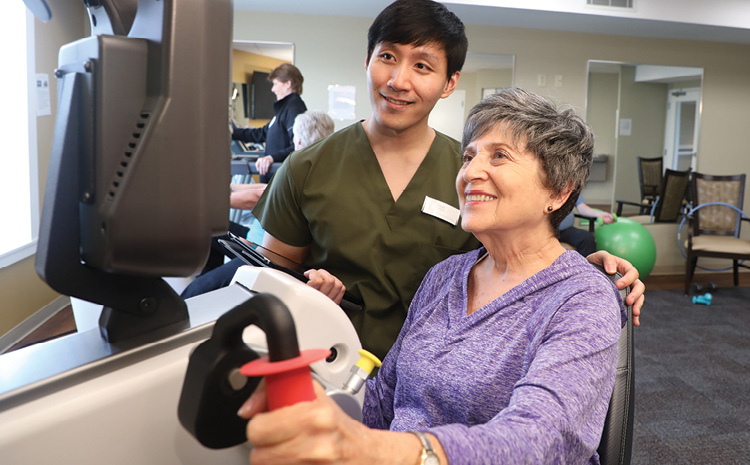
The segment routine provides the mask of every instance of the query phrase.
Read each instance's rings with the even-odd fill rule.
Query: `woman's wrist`
[[[364,463],[377,463],[397,465],[419,465],[421,461],[422,447],[420,440],[414,434],[402,432],[394,432],[383,430],[375,430],[371,429],[372,435],[370,442],[369,451],[370,456]]]

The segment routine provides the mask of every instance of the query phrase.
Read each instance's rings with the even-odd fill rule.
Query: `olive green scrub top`
[[[437,134],[428,153],[407,187],[395,203],[361,123],[357,123],[287,157],[252,212],[267,232],[288,245],[310,247],[305,265],[311,268],[323,268],[341,280],[349,292],[363,301],[364,309],[358,312],[347,312],[360,337],[363,347],[382,359],[395,341],[407,314],[408,307],[422,279],[431,267],[451,255],[477,248],[480,244],[474,237],[461,229],[460,220],[454,225],[421,211],[426,196],[458,208],[455,179],[461,164],[459,142],[441,133]]]

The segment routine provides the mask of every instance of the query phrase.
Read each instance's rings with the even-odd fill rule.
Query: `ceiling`
[[[294,62],[294,45],[290,43],[259,42],[233,41],[233,49],[273,58],[287,62],[292,63]]]
[[[628,17],[548,11],[491,6],[462,5],[445,2],[450,9],[454,12],[467,24],[487,25],[627,36],[697,40],[743,44],[750,45],[750,20],[747,21],[748,27],[728,27],[684,22],[666,21],[638,18],[637,13]],[[391,0],[234,0],[236,10],[359,17],[374,18]],[[725,1],[725,5],[731,5],[731,1]]]

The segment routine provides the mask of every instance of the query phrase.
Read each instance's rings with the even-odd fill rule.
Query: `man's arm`
[[[631,286],[631,291],[625,299],[626,304],[632,305],[633,321],[634,326],[639,326],[639,321],[640,311],[643,305],[645,298],[645,285],[638,277],[638,270],[631,263],[624,259],[615,256],[605,251],[601,250],[594,253],[588,256],[587,260],[594,264],[601,265],[609,275],[618,272],[624,276],[614,283],[618,289],[623,289],[628,286]]]
[[[323,293],[337,304],[341,302],[346,289],[342,282],[324,269],[311,269],[304,272],[309,281],[306,284]],[[267,249],[298,263],[303,263],[309,253],[309,246],[298,247],[289,245],[277,239],[266,232],[264,235],[262,246]]]

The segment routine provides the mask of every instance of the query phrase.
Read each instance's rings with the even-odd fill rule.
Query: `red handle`
[[[311,401],[316,398],[312,382],[312,377],[309,365],[330,355],[330,349],[309,349],[301,352],[300,356],[295,358],[271,363],[267,357],[259,358],[246,364],[240,369],[240,373],[249,377],[265,376],[266,382],[268,405],[270,410],[292,405],[298,402]]]

